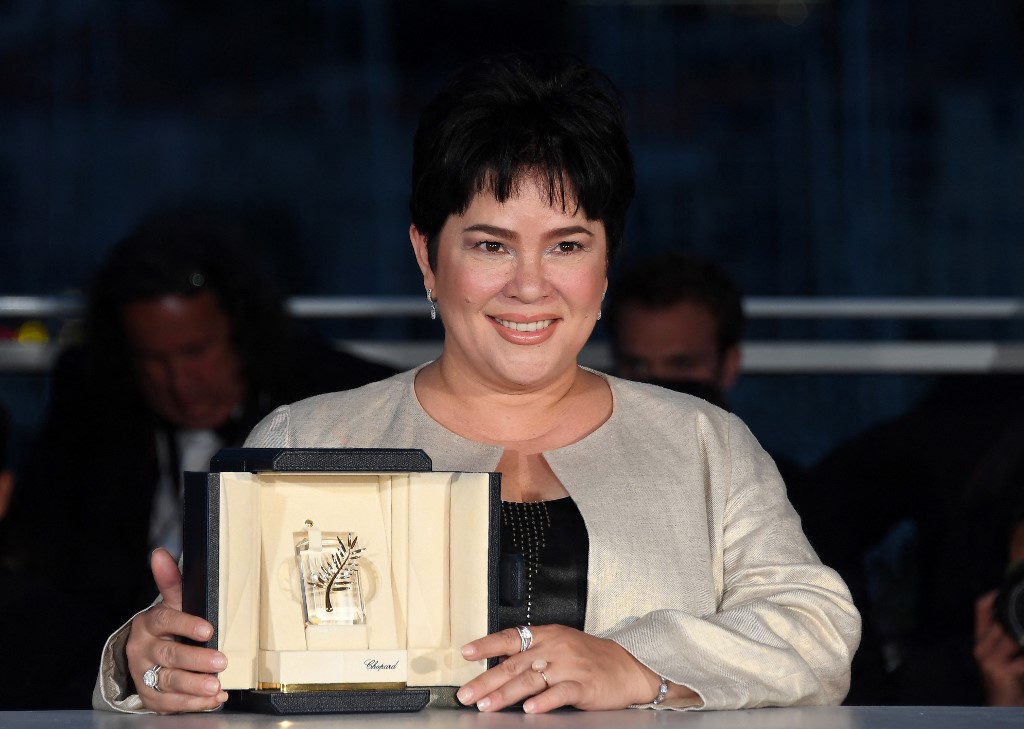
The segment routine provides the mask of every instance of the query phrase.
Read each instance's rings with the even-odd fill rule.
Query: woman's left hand
[[[497,711],[523,700],[525,713],[543,713],[566,705],[588,710],[623,709],[634,703],[649,703],[658,693],[661,679],[615,642],[597,637],[560,625],[530,627],[533,637],[530,648],[521,653],[522,642],[517,628],[506,629],[467,644],[461,653],[468,661],[499,657],[505,660],[461,687],[457,695],[462,704],[475,704],[480,711]]]

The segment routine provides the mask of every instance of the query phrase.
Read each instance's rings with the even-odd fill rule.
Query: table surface
[[[353,714],[276,716],[227,712],[170,716],[117,714],[112,712],[76,711],[0,712],[0,729],[270,729],[307,729],[344,726],[377,729],[515,729],[618,729],[634,727],[681,727],[688,729],[985,729],[1007,727],[1024,729],[1024,709],[973,707],[809,707],[710,712],[687,712],[642,710],[605,712],[560,711],[545,715],[527,715],[513,711],[485,714],[466,709],[428,709],[418,713],[400,714]]]

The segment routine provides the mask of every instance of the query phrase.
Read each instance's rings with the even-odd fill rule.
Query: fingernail
[[[523,709],[525,713],[533,713],[535,707],[535,703],[531,700],[529,700],[523,704]]]
[[[222,655],[217,655],[211,659],[210,664],[212,669],[219,671],[224,669],[227,665],[227,660],[226,656]]]
[[[485,697],[478,701],[476,705],[479,711],[485,711],[491,706],[491,700],[487,697]]]
[[[209,639],[213,631],[211,626],[207,625],[200,625],[195,629],[195,633],[199,639],[204,640]]]
[[[216,698],[219,703],[223,703],[227,701],[229,697],[226,691],[220,691]]]
[[[461,648],[461,653],[464,658],[468,658],[476,654],[476,648],[469,643]]]
[[[220,684],[218,680],[212,677],[204,680],[202,683],[203,690],[210,695],[216,695],[220,690]]]
[[[462,687],[457,693],[457,697],[460,702],[464,705],[470,705],[472,702],[473,693],[472,690],[466,687]]]

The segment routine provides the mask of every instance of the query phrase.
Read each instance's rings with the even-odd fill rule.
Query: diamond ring
[[[159,665],[155,665],[151,668],[146,670],[143,676],[143,682],[147,687],[152,689],[157,692],[161,691],[159,684],[159,673],[163,667]]]
[[[515,627],[519,634],[521,642],[520,652],[524,652],[529,649],[532,644],[533,639],[533,635],[529,627],[524,625],[520,625]]]

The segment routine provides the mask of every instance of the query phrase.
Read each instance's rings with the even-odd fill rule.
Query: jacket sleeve
[[[707,470],[722,474],[710,480],[706,489],[717,605],[713,613],[698,616],[674,609],[655,610],[606,634],[659,674],[698,693],[703,709],[734,709],[773,706],[840,704],[849,687],[851,661],[860,639],[860,618],[845,584],[834,571],[822,565],[801,531],[799,519],[786,497],[784,485],[772,461],[741,422],[730,415],[726,447],[720,462]]]
[[[145,709],[130,676],[126,654],[126,645],[133,617],[129,620],[109,637],[103,649],[98,675],[92,698],[93,709],[131,713],[155,713]]]
[[[274,410],[256,425],[245,440],[244,447],[251,448],[261,447],[266,448],[283,448],[292,446],[290,427],[291,417],[290,419],[291,409],[289,405],[282,405]]]

